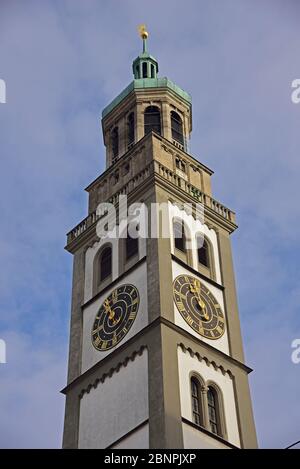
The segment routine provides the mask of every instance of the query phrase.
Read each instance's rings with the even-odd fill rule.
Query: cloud
[[[7,346],[7,363],[1,365],[0,384],[1,393],[0,406],[1,410],[0,433],[0,448],[46,448],[61,447],[62,438],[64,397],[58,391],[64,386],[66,373],[65,350],[61,347],[57,348],[54,340],[53,347],[49,348],[41,343],[33,342],[29,334],[16,333],[15,331],[7,331],[3,333]]]

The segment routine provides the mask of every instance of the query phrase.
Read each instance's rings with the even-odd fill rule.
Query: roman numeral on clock
[[[177,306],[180,311],[185,311],[185,307],[183,303],[184,302],[179,302],[181,301],[177,302]]]

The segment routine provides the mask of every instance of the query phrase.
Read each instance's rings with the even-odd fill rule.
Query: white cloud
[[[66,368],[66,350],[49,341],[45,343],[34,343],[29,334],[25,334],[8,331],[4,333],[7,348],[7,363],[0,365],[0,411],[1,415],[0,426],[0,448],[61,448],[62,438],[64,398],[59,392],[65,384]]]

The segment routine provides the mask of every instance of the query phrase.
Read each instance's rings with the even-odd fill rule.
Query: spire
[[[138,29],[141,37],[143,41],[143,54],[147,53],[147,39],[149,34],[148,33],[146,30],[146,26],[145,24],[141,24]]]
[[[157,78],[158,68],[158,64],[155,58],[150,55],[147,50],[147,40],[149,35],[144,24],[141,24],[138,29],[143,42],[143,52],[134,60],[133,65],[133,73],[135,79],[153,79]]]

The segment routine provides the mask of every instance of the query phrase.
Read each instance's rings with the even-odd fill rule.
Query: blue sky
[[[0,7],[0,78],[5,80],[7,88],[7,104],[0,104],[0,212],[1,216],[0,245],[1,268],[0,273],[0,337],[7,342],[7,364],[0,364],[0,447],[61,447],[64,399],[58,392],[65,385],[69,321],[72,257],[64,249],[65,233],[87,215],[87,198],[83,188],[104,170],[104,150],[100,125],[101,110],[132,80],[131,65],[141,47],[136,26],[144,21],[150,30],[149,49],[159,62],[161,76],[167,76],[193,95],[193,113],[192,154],[215,171],[213,182],[214,197],[237,212],[239,229],[232,237],[241,317],[247,364],[255,369],[250,378],[259,443],[263,447],[283,447],[300,438],[299,420],[300,366],[291,362],[291,341],[300,336],[299,238],[300,234],[299,143],[300,106],[291,102],[291,81],[300,77],[299,44],[300,36],[299,23],[300,5],[297,0],[188,0],[184,2],[132,0],[43,0],[2,0]]]

